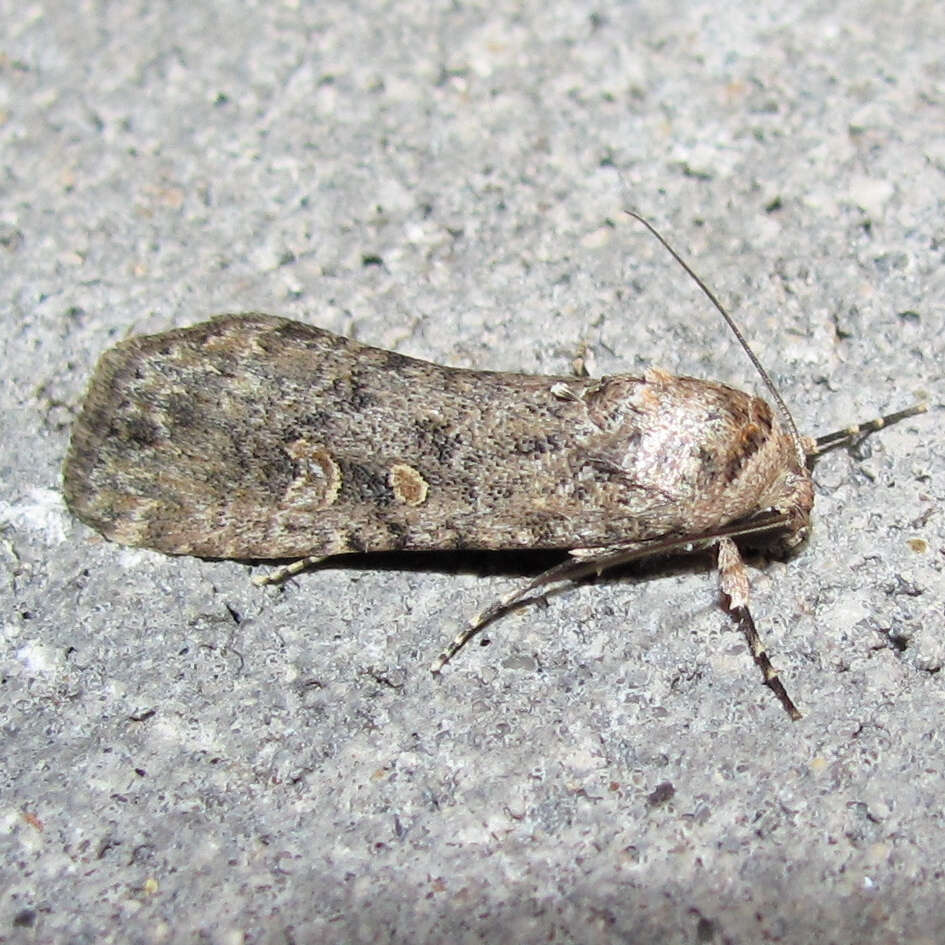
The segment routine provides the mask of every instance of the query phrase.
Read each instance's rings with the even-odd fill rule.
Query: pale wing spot
[[[328,451],[320,445],[313,444],[303,438],[286,444],[285,449],[289,456],[296,462],[298,469],[297,475],[286,490],[285,499],[287,505],[300,505],[310,508],[325,508],[330,506],[336,501],[342,485],[341,470]]]
[[[424,503],[427,497],[429,489],[428,483],[417,470],[406,464],[396,463],[391,466],[389,474],[389,483],[397,500],[411,506],[418,506]]]

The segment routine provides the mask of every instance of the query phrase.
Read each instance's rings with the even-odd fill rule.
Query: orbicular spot
[[[396,463],[391,466],[389,474],[389,482],[395,498],[402,503],[412,506],[419,506],[426,500],[429,488],[428,483],[417,470],[406,464]]]
[[[286,490],[285,499],[287,503],[316,509],[329,507],[336,501],[342,484],[342,478],[340,468],[328,451],[319,444],[314,444],[303,438],[285,444],[285,450],[294,462],[296,470],[294,478]]]

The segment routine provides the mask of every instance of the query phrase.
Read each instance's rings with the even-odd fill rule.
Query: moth
[[[110,540],[172,554],[231,559],[298,559],[277,576],[281,578],[327,556],[372,551],[561,549],[569,558],[512,592],[478,615],[432,664],[437,673],[467,640],[492,620],[557,582],[574,581],[644,557],[716,548],[722,590],[768,684],[793,719],[801,716],[768,659],[748,608],[748,577],[736,541],[796,547],[808,535],[814,492],[808,465],[821,451],[924,410],[922,405],[815,440],[800,437],[784,403],[731,319],[701,280],[646,220],[635,214],[707,293],[742,342],[772,394],[775,405],[724,384],[650,370],[639,376],[540,376],[450,368],[364,345],[309,325],[261,314],[224,315],[194,326],[124,341],[102,355],[74,426],[62,476],[66,501],[76,516]]]

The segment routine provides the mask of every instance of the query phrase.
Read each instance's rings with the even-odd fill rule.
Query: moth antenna
[[[787,424],[801,466],[803,467],[807,458],[803,442],[790,411],[778,391],[773,381],[749,345],[736,323],[705,283],[673,247],[647,219],[633,210],[626,209],[626,213],[643,224],[693,280],[723,317],[759,374]]]

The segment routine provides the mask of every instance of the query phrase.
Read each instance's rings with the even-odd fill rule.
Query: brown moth
[[[772,667],[748,613],[748,575],[733,539],[776,541],[791,548],[807,536],[814,495],[808,464],[822,450],[925,409],[917,407],[816,440],[802,439],[772,385],[776,406],[726,385],[657,371],[600,378],[514,374],[450,368],[374,348],[305,324],[261,314],[223,315],[195,326],[128,340],[102,354],[74,429],[63,473],[66,502],[80,519],[113,541],[175,554],[238,559],[301,559],[279,578],[325,556],[368,551],[486,549],[563,549],[572,557],[480,613],[432,665],[436,673],[478,629],[549,584],[588,576],[641,557],[716,547],[722,588],[768,684],[794,719],[801,717]]]

